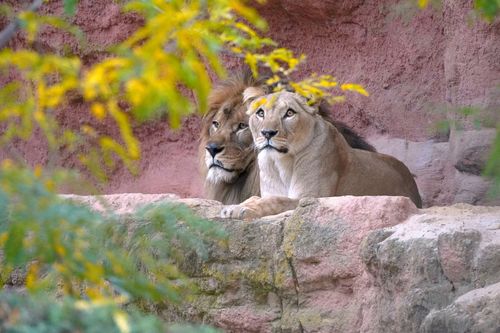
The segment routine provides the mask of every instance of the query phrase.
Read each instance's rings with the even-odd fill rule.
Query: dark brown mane
[[[331,112],[331,105],[324,100],[319,103],[318,109],[318,113],[326,120],[335,126],[339,132],[343,135],[348,144],[353,148],[358,149],[369,151],[376,152],[376,149],[365,140],[362,136],[357,133],[350,127],[346,124],[342,122],[338,121],[332,119]]]

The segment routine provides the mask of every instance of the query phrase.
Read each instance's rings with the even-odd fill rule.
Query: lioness
[[[213,89],[209,96],[209,110],[202,120],[202,129],[198,153],[200,171],[205,180],[204,184],[205,196],[210,199],[218,200],[225,204],[233,204],[240,203],[252,196],[260,195],[258,167],[251,133],[248,127],[248,117],[243,101],[243,93],[246,88],[255,87],[265,89],[263,81],[256,81],[249,71],[241,71]],[[323,104],[319,110],[322,117],[333,123],[351,146],[361,149],[375,151],[375,149],[365,141],[345,124],[330,120],[328,106]]]
[[[421,199],[415,182],[410,172],[402,162],[388,155],[351,148],[336,128],[329,122],[319,115],[317,107],[310,106],[304,98],[298,94],[284,91],[263,96],[264,91],[256,89],[247,89],[244,94],[247,98],[256,98],[249,106],[250,119],[249,124],[258,154],[258,162],[260,173],[260,191],[263,198],[253,197],[239,205],[227,206],[221,212],[222,217],[251,218],[273,214],[295,208],[300,198],[307,197],[323,197],[347,195],[363,196],[368,195],[408,196],[417,207],[421,207]]]

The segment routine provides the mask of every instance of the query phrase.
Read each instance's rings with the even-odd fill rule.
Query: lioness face
[[[208,170],[206,180],[215,183],[219,183],[223,182],[230,183],[234,182],[242,172],[244,172],[255,157],[253,150],[253,142],[251,133],[248,127],[248,117],[242,104],[240,95],[237,99],[229,100],[208,116],[206,127],[204,130],[208,132],[207,139],[205,143],[205,163]]]
[[[250,118],[249,124],[254,140],[255,147],[257,148],[260,157],[262,153],[273,157],[283,156],[287,154],[294,154],[304,149],[311,140],[314,132],[314,121],[317,111],[316,109],[308,105],[306,100],[298,94],[284,91],[272,94],[258,98],[251,103],[249,107]]]

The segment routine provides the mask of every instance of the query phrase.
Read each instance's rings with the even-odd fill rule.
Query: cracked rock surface
[[[201,215],[214,220],[227,230],[229,236],[227,245],[211,244],[208,258],[188,258],[188,274],[200,287],[199,293],[188,303],[175,307],[158,308],[158,312],[166,319],[184,319],[212,324],[228,332],[498,332],[499,325],[500,281],[500,207],[480,207],[463,204],[418,210],[409,199],[401,197],[339,197],[315,199],[303,199],[296,210],[251,221],[221,220],[216,217],[222,206],[218,202],[200,199],[179,199],[166,195],[161,197],[136,194],[105,197],[111,201],[113,209],[127,213],[139,202],[173,200],[187,204]],[[83,197],[84,201],[98,208],[91,197]]]

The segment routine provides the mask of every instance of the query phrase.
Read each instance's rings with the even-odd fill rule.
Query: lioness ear
[[[243,95],[243,103],[247,105],[248,106],[253,100],[266,94],[266,91],[261,87],[249,87],[244,90]]]
[[[300,106],[307,112],[311,114],[315,114],[318,113],[319,109],[319,105],[310,98],[294,93],[297,97],[298,101],[297,101]]]
[[[315,114],[319,112],[319,105],[317,103],[309,104],[309,103],[308,101],[307,107],[310,109],[307,111],[313,114]]]

